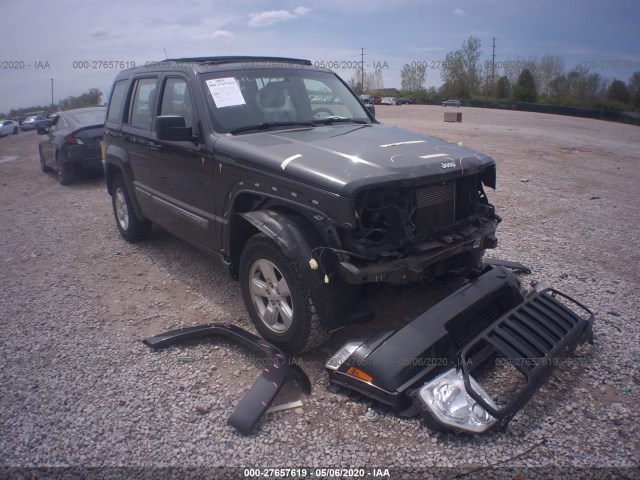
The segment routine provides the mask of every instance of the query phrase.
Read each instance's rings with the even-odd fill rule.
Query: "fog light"
[[[443,425],[463,432],[480,433],[486,431],[498,421],[492,416],[468,394],[465,388],[462,373],[452,369],[445,372],[423,386],[419,392],[420,401],[437,421]],[[474,379],[470,377],[471,388],[476,392],[492,407],[497,409],[496,405],[486,392]]]
[[[331,370],[337,370],[357,349],[364,343],[361,341],[350,341],[345,344],[326,362],[325,367]]]

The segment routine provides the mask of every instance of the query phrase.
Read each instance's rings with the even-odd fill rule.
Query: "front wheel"
[[[134,212],[133,207],[122,176],[118,175],[113,181],[112,186],[112,205],[117,227],[123,238],[132,243],[145,239],[149,234],[151,230],[151,222],[145,220],[141,221],[137,218]]]
[[[277,245],[270,238],[263,234],[257,234],[248,240],[241,257],[239,271],[241,290],[245,305],[256,328],[263,338],[289,353],[298,353],[312,349],[322,344],[329,337],[329,333],[320,326],[320,319],[311,299],[309,290],[300,274],[294,261],[287,257]]]

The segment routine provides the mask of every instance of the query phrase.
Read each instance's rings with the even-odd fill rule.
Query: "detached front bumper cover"
[[[234,325],[214,323],[169,331],[142,341],[151,348],[157,349],[194,339],[221,335],[236,341],[246,347],[263,356],[264,367],[261,374],[252,387],[239,402],[226,423],[235,428],[244,435],[250,434],[256,424],[268,409],[287,379],[292,376],[307,394],[311,394],[311,383],[306,373],[283,352],[276,347],[262,339]]]
[[[527,267],[502,261],[502,266],[489,266],[484,273],[396,331],[378,332],[369,338],[348,342],[326,364],[332,387],[343,388],[371,399],[378,405],[404,417],[422,414],[428,426],[474,433],[505,428],[513,417],[546,381],[565,352],[572,353],[579,344],[586,341],[593,343],[593,313],[585,306],[559,291],[548,288],[524,296],[518,279],[504,266],[523,270]],[[496,356],[519,371],[525,380],[519,390],[499,407],[470,374],[484,362]]]

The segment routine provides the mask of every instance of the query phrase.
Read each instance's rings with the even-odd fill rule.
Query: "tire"
[[[12,134],[15,135],[17,135],[19,131],[20,130],[16,127],[14,127]]]
[[[68,185],[73,182],[74,177],[73,172],[73,165],[69,163],[66,163],[60,160],[58,153],[56,151],[55,158],[56,158],[57,174],[60,185]]]
[[[40,168],[43,173],[45,173],[51,171],[52,169],[45,164],[45,162],[41,148],[39,146],[39,154]]]
[[[264,234],[257,234],[248,240],[242,252],[239,269],[240,285],[245,305],[256,328],[263,338],[288,353],[299,353],[313,349],[326,341],[330,334],[320,326],[320,318],[311,299],[309,290],[300,274],[294,261],[285,255],[277,244]]]
[[[114,178],[112,185],[112,205],[117,228],[124,239],[132,243],[143,240],[149,236],[152,224],[148,220],[140,221],[136,216],[122,176],[119,175]]]

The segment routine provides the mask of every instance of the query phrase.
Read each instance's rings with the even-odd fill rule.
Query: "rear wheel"
[[[56,153],[55,159],[56,157],[57,174],[60,185],[68,185],[72,182],[74,177],[73,172],[73,165],[70,163],[63,162],[60,158],[57,152]]]
[[[118,175],[113,181],[112,186],[112,205],[117,227],[123,237],[130,242],[136,242],[147,238],[151,230],[151,222],[145,220],[141,221],[137,218],[134,212],[133,207],[122,176]]]
[[[17,135],[19,131],[18,127],[14,127],[13,131],[13,135]]]
[[[320,319],[311,299],[309,290],[297,269],[296,263],[284,254],[278,245],[264,234],[257,234],[248,240],[241,257],[239,271],[241,292],[248,312],[259,333],[268,341],[288,352],[298,353],[312,349],[322,344],[329,337],[329,333],[320,326]]]

